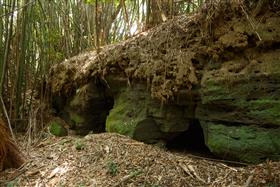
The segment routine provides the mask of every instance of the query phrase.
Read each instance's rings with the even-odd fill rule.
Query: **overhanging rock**
[[[260,20],[257,28],[252,27],[240,6],[227,6],[218,9],[210,24],[207,20],[207,11],[201,12],[191,17],[183,16],[167,22],[153,29],[118,44],[104,47],[100,53],[90,52],[74,57],[54,66],[51,71],[48,82],[54,97],[54,106],[59,114],[76,128],[85,131],[101,131],[105,129],[105,123],[108,131],[116,132],[128,135],[142,141],[153,143],[160,140],[168,140],[176,137],[177,133],[188,130],[190,120],[199,120],[203,128],[206,144],[212,152],[221,157],[250,162],[258,162],[267,158],[274,159],[280,159],[280,149],[279,145],[280,135],[280,95],[279,91],[280,75],[280,19],[277,8],[257,16],[253,19]]]

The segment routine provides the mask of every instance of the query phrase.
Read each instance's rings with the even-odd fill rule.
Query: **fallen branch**
[[[207,182],[200,177],[196,172],[192,165],[189,165],[185,166],[184,164],[180,163],[179,162],[179,166],[189,175],[193,178],[195,178],[199,180],[199,181],[205,183],[203,184],[207,184]]]
[[[253,179],[253,176],[255,172],[255,168],[251,173],[251,174],[246,181],[246,183],[242,186],[245,187],[249,187]]]
[[[118,187],[119,186],[130,179],[140,174],[142,172],[140,171],[135,171],[137,172],[133,172],[128,175],[124,176],[121,180],[114,185],[112,186],[114,187]]]
[[[235,161],[233,161],[221,159],[208,158],[206,157],[194,155],[189,154],[188,156],[194,158],[202,159],[210,161],[225,163],[234,164],[242,166],[248,166],[249,164],[247,163]]]
[[[251,20],[248,14],[245,10],[244,6],[242,5],[241,4],[241,8],[245,15],[247,19],[253,30],[257,36],[260,42],[261,40],[262,42],[262,39],[257,31],[254,22],[253,24],[253,20]]]
[[[245,187],[249,187],[253,179],[253,175],[250,175],[247,180],[244,186]]]
[[[181,163],[179,163],[179,165],[185,172],[186,173],[192,178],[194,179],[194,176],[193,176],[185,165]]]

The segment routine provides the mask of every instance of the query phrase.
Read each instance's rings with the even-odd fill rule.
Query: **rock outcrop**
[[[53,67],[50,74],[49,82],[54,98],[53,105],[59,115],[65,119],[75,129],[84,133],[91,131],[99,132],[105,130],[124,134],[148,143],[155,143],[159,141],[169,141],[183,132],[187,131],[190,125],[202,125],[205,143],[213,153],[223,158],[249,162],[260,162],[267,158],[280,160],[280,65],[280,24],[279,7],[271,7],[270,11],[260,13],[249,20],[242,4],[225,4],[221,3],[212,15],[207,8],[191,17],[182,16],[167,22],[156,28],[121,43],[103,48],[100,53],[93,52],[82,54],[67,60]],[[214,16],[208,21],[209,14]]]
[[[194,108],[175,104],[177,103],[164,104],[157,100],[152,98],[147,86],[145,83],[138,82],[131,85],[131,86],[122,88],[119,93],[115,95],[115,101],[114,105],[107,118],[106,123],[106,130],[110,132],[117,132],[123,134],[128,135],[138,140],[143,141],[149,143],[155,143],[160,140],[166,140],[170,139],[178,133],[183,132],[187,130],[194,113],[194,111],[188,111]]]

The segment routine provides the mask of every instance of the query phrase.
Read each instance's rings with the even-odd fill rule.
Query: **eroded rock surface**
[[[135,83],[130,86],[122,88],[119,93],[115,94],[115,101],[114,105],[107,118],[106,125],[106,130],[110,132],[117,132],[123,134],[128,135],[138,140],[143,141],[149,143],[155,143],[160,140],[167,140],[173,137],[178,133],[186,131],[188,129],[190,121],[194,112],[189,110],[194,108],[188,106],[192,103],[190,102],[184,106],[177,105],[176,103],[164,104],[157,100],[152,98],[146,83],[139,83]]]
[[[217,69],[207,69],[203,75],[201,83],[201,101],[196,109],[196,116],[200,121],[204,131],[206,143],[210,150],[218,155],[223,155],[225,158],[230,157],[244,161],[249,161],[258,162],[268,157],[273,158],[280,158],[280,91],[280,49],[274,49],[272,50],[256,52],[252,58],[248,60],[239,56],[232,60],[224,63]],[[243,50],[243,55],[248,57],[248,53],[252,53],[252,50]]]
[[[148,143],[171,139],[181,132],[187,131],[191,121],[198,120],[203,129],[206,144],[212,152],[223,158],[249,162],[258,162],[267,158],[274,159],[280,159],[280,85],[280,22],[279,7],[273,8],[266,12],[261,12],[250,21],[244,15],[244,11],[239,4],[231,5],[221,3],[221,7],[213,16],[211,21],[206,19],[209,13],[206,9],[190,17],[182,16],[167,22],[158,27],[118,44],[104,47],[100,53],[93,52],[85,53],[67,60],[53,67],[50,74],[49,84],[53,93],[57,98],[54,103],[60,116],[64,116],[77,130],[92,131],[99,132],[105,130],[125,134]]]
[[[85,135],[90,132],[104,132],[105,129],[104,122],[106,119],[110,109],[112,108],[114,101],[111,93],[106,86],[101,84],[99,80],[92,80],[87,84],[82,86],[76,90],[76,93],[69,97],[62,95],[55,95],[54,98],[53,104],[59,116],[63,118],[70,126],[70,128],[76,130],[77,134]]]

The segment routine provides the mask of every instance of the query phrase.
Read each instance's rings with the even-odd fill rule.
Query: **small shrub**
[[[110,175],[115,176],[116,176],[116,175],[118,171],[118,167],[117,163],[116,163],[112,161],[111,161],[109,162],[108,162],[107,166],[107,170]]]
[[[76,150],[81,151],[79,150],[84,150],[86,145],[85,144],[83,141],[79,140],[75,142],[75,146]]]

